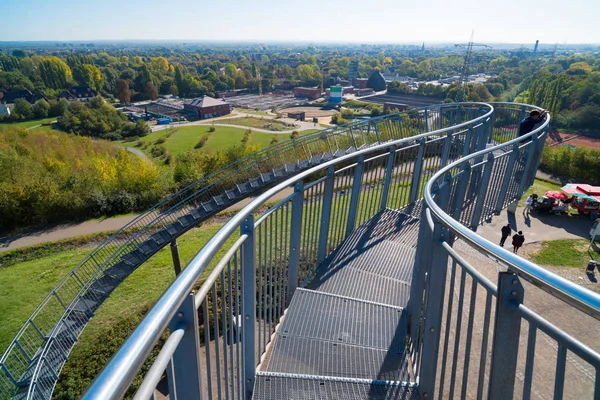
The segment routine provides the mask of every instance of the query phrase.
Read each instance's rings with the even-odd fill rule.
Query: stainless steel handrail
[[[459,237],[481,252],[488,256],[492,256],[505,265],[512,271],[543,290],[564,301],[568,304],[600,320],[600,295],[532,263],[480,236],[445,213],[434,201],[433,184],[454,168],[458,167],[466,162],[485,155],[497,150],[508,147],[539,134],[550,124],[549,114],[543,124],[530,133],[502,144],[469,155],[441,169],[426,183],[424,195],[427,205],[437,220],[450,229]],[[511,103],[490,103],[494,104],[513,104]]]
[[[473,125],[490,118],[495,109],[490,105],[485,103],[467,103],[471,105],[480,106],[482,110],[489,109],[485,114],[466,122],[449,127],[363,149],[324,163],[303,172],[267,190],[251,202],[229,220],[206,244],[197,254],[174,282],[167,289],[120,349],[88,389],[83,398],[103,400],[122,397],[130,383],[171,320],[176,311],[217,252],[230,237],[252,214],[275,194],[318,171],[325,170],[331,166],[352,160],[359,156],[384,150],[406,143]]]

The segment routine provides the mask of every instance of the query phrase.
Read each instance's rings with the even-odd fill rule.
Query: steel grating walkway
[[[419,399],[418,389],[412,378],[409,360],[405,351],[406,335],[406,318],[404,309],[408,301],[418,233],[418,219],[401,212],[385,210],[360,226],[332,253],[316,273],[308,287],[297,289],[275,335],[271,350],[258,372],[253,396],[254,400],[281,399],[299,400],[310,399],[363,400]]]

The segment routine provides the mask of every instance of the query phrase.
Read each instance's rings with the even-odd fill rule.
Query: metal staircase
[[[219,212],[250,196],[255,196],[268,188],[301,172],[329,161],[378,144],[426,133],[434,127],[441,129],[463,123],[482,113],[486,106],[479,104],[450,104],[422,108],[363,121],[346,126],[313,133],[283,142],[239,160],[209,175],[166,198],[106,240],[93,251],[68,274],[41,303],[17,334],[0,360],[0,399],[19,398],[50,398],[61,369],[77,339],[95,312],[119,284],[149,258],[192,228]]]

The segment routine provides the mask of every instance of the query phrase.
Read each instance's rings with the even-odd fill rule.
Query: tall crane
[[[473,42],[474,36],[474,29],[471,34],[469,42],[465,44],[455,44],[455,47],[467,47],[467,51],[465,55],[463,64],[458,84],[456,101],[461,102],[466,100],[468,78],[472,55],[472,51],[473,47],[479,47],[492,48],[491,46],[483,44],[475,43]]]

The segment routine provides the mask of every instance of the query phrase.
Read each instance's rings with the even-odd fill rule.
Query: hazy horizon
[[[458,0],[449,5],[443,0],[424,0],[401,4],[390,0],[383,0],[376,4],[366,4],[358,0],[330,1],[305,0],[302,4],[261,0],[250,2],[231,0],[225,5],[216,2],[201,4],[192,0],[132,0],[125,2],[114,0],[95,1],[65,0],[22,0],[3,4],[4,27],[2,42],[94,42],[126,41],[227,42],[340,43],[377,44],[444,43],[467,42],[474,28],[476,42],[506,44],[532,44],[537,40],[545,44],[596,44],[600,42],[600,27],[595,20],[600,13],[600,2],[588,0],[577,0],[566,8],[561,0],[549,0],[533,12],[517,0],[506,0],[500,8],[493,3],[475,4],[467,0]]]

